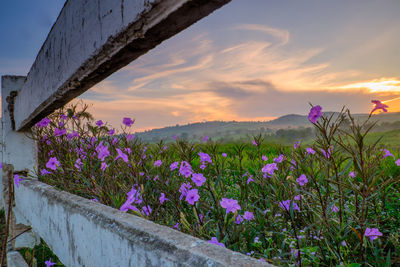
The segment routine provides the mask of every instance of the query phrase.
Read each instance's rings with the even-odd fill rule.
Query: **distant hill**
[[[136,136],[147,142],[157,142],[160,140],[170,141],[174,140],[174,136],[185,139],[195,141],[201,141],[205,135],[214,140],[229,141],[248,139],[249,136],[261,133],[268,136],[279,135],[274,138],[278,139],[283,136],[292,139],[289,137],[305,139],[312,137],[312,126],[306,115],[288,114],[273,120],[267,121],[213,121],[193,123],[182,125],[171,126],[158,129],[154,129],[142,132],[137,132]],[[400,129],[400,112],[394,113],[381,113],[372,116],[371,121],[377,121],[379,126],[379,130],[387,131],[396,129]],[[363,121],[367,119],[370,114],[354,114],[356,121]],[[340,113],[334,112],[325,112],[324,115],[327,116],[333,115],[333,118]]]

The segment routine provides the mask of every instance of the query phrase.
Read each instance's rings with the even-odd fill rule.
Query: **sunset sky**
[[[80,97],[92,105],[91,111],[97,118],[109,122],[114,126],[119,126],[122,117],[128,116],[136,119],[136,130],[209,120],[266,120],[290,113],[307,114],[310,103],[322,105],[324,111],[336,111],[346,104],[354,113],[369,112],[372,106],[370,101],[374,99],[386,100],[390,111],[400,111],[400,0],[339,0],[333,1],[305,0],[299,1],[233,0],[232,2],[162,44],[95,86]],[[35,1],[1,1],[0,8],[0,74],[26,75],[64,3],[60,0],[39,0]]]

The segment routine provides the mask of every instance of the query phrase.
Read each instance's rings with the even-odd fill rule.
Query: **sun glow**
[[[370,93],[389,92],[400,92],[400,80],[399,80],[395,78],[383,78],[379,79],[376,79],[359,83],[354,83],[339,87],[342,89],[368,89]]]

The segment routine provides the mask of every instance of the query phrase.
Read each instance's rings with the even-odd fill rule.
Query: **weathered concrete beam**
[[[136,216],[121,212],[115,209],[80,197],[63,191],[58,191],[48,185],[35,180],[26,180],[21,182],[15,193],[17,215],[22,216],[21,220],[27,220],[66,266],[161,266],[165,267],[174,266],[272,266],[254,259],[185,234],[165,226],[158,225],[152,222]]]
[[[42,118],[84,92],[92,86],[126,65],[149,50],[232,0],[68,0],[49,34],[28,74],[26,81],[16,100],[16,110],[15,115],[16,129],[20,130],[31,126]]]

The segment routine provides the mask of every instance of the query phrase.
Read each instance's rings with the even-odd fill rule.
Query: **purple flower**
[[[172,171],[178,168],[179,162],[175,162],[170,165],[170,170]]]
[[[307,183],[308,183],[308,179],[307,179],[306,175],[303,174],[301,175],[295,180],[300,184],[298,185],[303,186]]]
[[[220,203],[221,207],[226,209],[226,213],[232,212],[233,213],[237,212],[236,211],[241,209],[241,206],[239,205],[237,200],[232,199],[222,198],[222,202],[221,200]]]
[[[266,174],[269,174],[271,176],[273,175],[275,170],[278,170],[276,163],[270,163],[272,164],[267,164],[262,168],[262,172]]]
[[[203,143],[208,141],[209,140],[208,136],[205,136],[202,141]]]
[[[237,215],[236,219],[235,220],[235,224],[239,224],[238,225],[242,223],[243,221],[243,219],[241,215]]]
[[[268,161],[268,158],[264,155],[262,155],[262,160],[264,161]]]
[[[393,163],[396,163],[397,166],[400,166],[400,159],[398,159]]]
[[[49,260],[45,261],[46,267],[50,267],[56,264],[57,263],[52,262],[51,259],[51,257]]]
[[[252,144],[255,146],[258,146],[258,143],[254,140],[252,140]]]
[[[334,203],[331,207],[331,211],[334,212],[338,212],[339,210],[339,209]]]
[[[50,119],[49,119],[45,117],[46,118],[44,118],[36,124],[37,127],[42,128],[47,127],[50,122],[51,122]]]
[[[123,117],[123,124],[124,124],[129,127],[131,127],[133,125],[134,121],[130,118],[125,117],[124,119]]]
[[[382,233],[376,228],[366,228],[364,235],[364,236],[369,237],[371,241],[376,239],[380,236],[382,236]]]
[[[309,154],[312,154],[314,155],[315,154],[315,150],[310,147],[308,147],[306,148],[307,154],[311,155]]]
[[[294,200],[298,201],[301,200],[301,195],[296,195],[294,198]]]
[[[163,202],[170,200],[164,196],[166,195],[163,193],[161,193],[161,195],[159,199],[160,203],[163,204]]]
[[[108,166],[106,163],[107,162],[102,162],[101,167],[100,167],[102,171],[105,171]]]
[[[321,148],[321,151],[325,158],[329,159],[331,154],[329,147],[325,152],[325,150]]]
[[[200,162],[207,162],[212,163],[211,157],[206,153],[200,152],[198,154],[200,157]]]
[[[66,120],[69,118],[64,114],[63,113],[60,117],[61,120]]]
[[[101,141],[96,148],[96,150],[98,157],[101,161],[104,161],[106,157],[108,157],[110,154],[107,146],[105,145],[103,145],[103,141]]]
[[[180,200],[187,195],[188,190],[191,188],[191,184],[189,183],[183,183],[180,188],[179,191],[181,193],[180,198]]]
[[[162,163],[162,161],[161,160],[157,160],[154,162],[154,166],[156,167],[160,167]]]
[[[179,223],[176,223],[173,227],[173,228],[178,229],[179,227]]]
[[[296,149],[300,146],[300,141],[296,141],[298,142],[295,142],[293,146],[295,150]]]
[[[195,205],[193,204],[198,201],[200,197],[198,194],[198,190],[196,189],[192,189],[187,192],[185,200],[191,205]]]
[[[56,157],[51,157],[47,163],[46,164],[46,168],[54,170],[56,170],[59,165],[60,167],[60,162],[58,161]]]
[[[203,183],[206,182],[206,179],[202,173],[193,173],[192,176],[192,180],[196,185],[197,186],[202,186]]]
[[[192,176],[192,170],[191,166],[188,162],[184,161],[182,161],[180,166],[179,173],[186,178],[188,178],[191,174]]]
[[[216,237],[212,237],[210,241],[209,239],[208,243],[214,244],[222,247],[224,247],[226,246],[222,243],[218,242],[218,239]]]
[[[128,134],[127,136],[126,134],[126,139],[128,142],[134,139],[134,134]]]
[[[253,220],[254,218],[254,214],[252,212],[246,211],[245,212],[243,218],[246,220]]]
[[[356,177],[356,173],[357,172],[353,171],[351,172],[350,172],[348,176],[354,178]]]
[[[80,171],[81,171],[81,167],[84,165],[80,158],[78,158],[75,163],[74,166]]]
[[[46,169],[42,169],[41,171],[41,175],[44,176],[47,174],[51,174],[51,172],[50,172]]]
[[[381,101],[377,100],[372,100],[371,102],[376,105],[374,107],[370,114],[372,114],[375,110],[379,110],[380,108],[383,112],[387,112],[389,110],[385,109],[389,107],[387,105],[382,103]]]
[[[143,207],[142,208],[142,212],[147,216],[149,216],[151,214],[152,210],[150,206],[148,205]]]
[[[21,178],[20,178],[18,174],[15,174],[14,176],[14,180],[16,187],[19,187],[19,182],[25,179]]]
[[[79,134],[75,131],[72,133],[67,134],[67,139],[70,140],[74,138],[75,137],[79,137]]]
[[[66,129],[63,129],[55,128],[54,132],[54,136],[56,136],[56,137],[64,135],[66,133]]]
[[[222,153],[223,158],[224,157],[227,157],[227,153]]]
[[[315,124],[319,117],[320,118],[322,115],[322,107],[318,105],[313,107],[312,107],[309,113],[308,118],[313,124]]]
[[[251,178],[253,177],[251,174],[247,180],[247,184],[251,183],[249,182],[253,182],[255,181]]]
[[[177,139],[177,135],[175,135],[173,137],[175,141]]]
[[[277,157],[273,159],[275,160],[272,160],[276,163],[280,163],[284,160],[284,156],[285,155],[281,154]]]
[[[115,130],[114,129],[110,129],[108,132],[109,135],[113,135],[115,132]]]
[[[101,127],[103,124],[102,120],[98,120],[96,123],[97,126]]]
[[[383,159],[387,157],[389,157],[389,156],[394,158],[393,154],[387,149],[382,150],[386,153],[383,155]]]
[[[128,210],[132,210],[137,212],[141,212],[134,206],[132,206],[133,201],[128,199],[127,200],[120,208],[120,211],[127,212]]]
[[[294,201],[289,200],[285,200],[280,202],[279,201],[279,206],[283,209],[287,210],[288,211],[290,210],[290,206],[292,203],[293,209],[294,210],[296,210],[300,212],[300,210],[298,206]]]
[[[127,164],[129,162],[128,157],[125,153],[123,153],[120,149],[116,148],[116,150],[118,154],[118,155],[115,159],[116,162],[119,158],[123,159]]]

